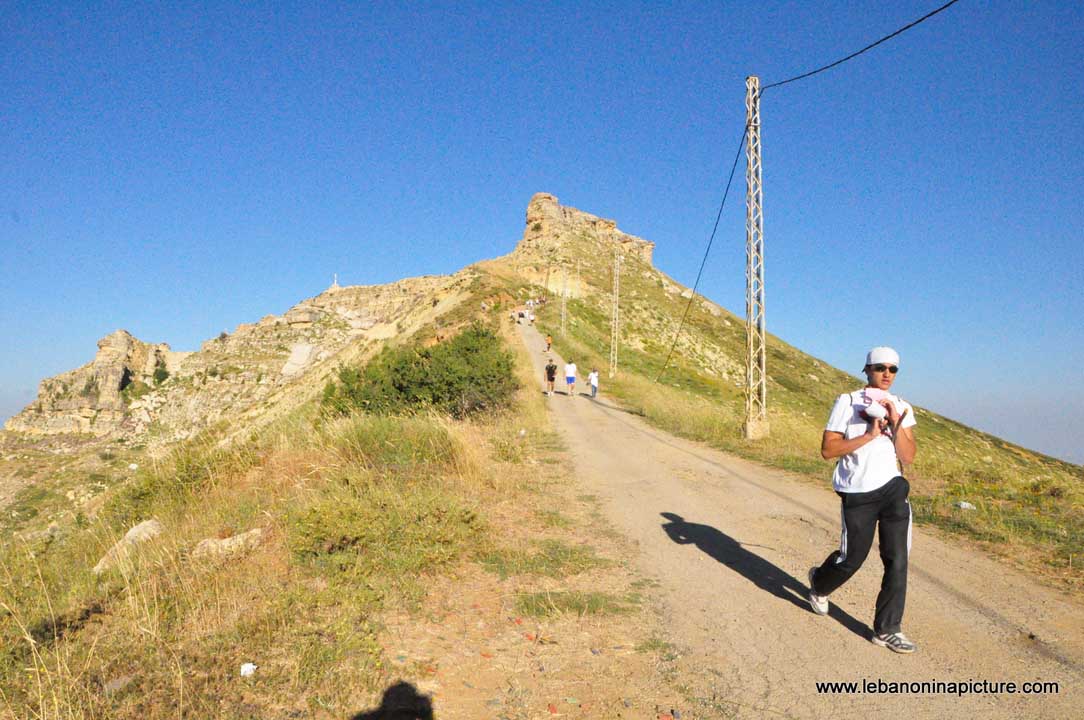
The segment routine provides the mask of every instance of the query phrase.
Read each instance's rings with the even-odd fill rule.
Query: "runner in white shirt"
[[[577,366],[571,358],[565,366],[565,373],[567,389],[567,393],[570,398],[574,396],[577,371]]]
[[[908,500],[909,484],[899,471],[898,460],[908,465],[914,461],[916,446],[912,428],[916,424],[912,405],[889,393],[899,368],[899,354],[889,347],[875,347],[867,355],[864,369],[868,382],[864,389],[839,396],[832,410],[822,438],[821,455],[826,459],[839,458],[833,474],[833,487],[841,498],[842,529],[840,546],[819,566],[809,570],[810,604],[816,613],[823,615],[829,611],[828,596],[853,576],[866,559],[878,526],[884,574],[876,605],[872,642],[900,653],[913,653],[917,647],[900,631],[906,595],[908,557],[911,543],[911,510]]]

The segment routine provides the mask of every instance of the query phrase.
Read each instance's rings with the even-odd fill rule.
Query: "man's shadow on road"
[[[707,525],[687,522],[678,514],[662,511],[661,516],[669,520],[662,527],[672,541],[678,544],[695,544],[698,549],[741,575],[763,590],[808,612],[813,612],[807,600],[808,588],[792,576],[758,555],[746,549],[741,543],[713,527]],[[829,616],[860,637],[866,638],[870,634],[867,626],[834,604],[830,604]]]

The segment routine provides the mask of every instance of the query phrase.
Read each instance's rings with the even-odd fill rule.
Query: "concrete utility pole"
[[[563,266],[563,280],[561,296],[561,312],[560,331],[562,336],[564,336],[566,331],[566,316],[567,318],[566,302],[568,286],[568,271],[567,266]]]
[[[746,405],[746,416],[743,432],[744,438],[752,440],[768,437],[770,430],[767,416],[766,389],[766,355],[764,265],[760,119],[760,86],[758,76],[749,76],[746,80],[747,137],[746,142],[747,168],[746,173],[747,187],[746,244],[747,264],[746,268],[747,298],[746,310],[747,330]]]
[[[619,334],[619,293],[620,273],[623,257],[620,252],[619,248],[615,247],[613,273],[613,283],[611,329],[610,362],[609,377],[613,378],[617,372],[617,365]]]

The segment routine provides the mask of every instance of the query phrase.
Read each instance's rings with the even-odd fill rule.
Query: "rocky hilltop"
[[[280,316],[271,315],[204,342],[197,352],[173,352],[167,344],[146,344],[121,329],[103,338],[92,363],[41,382],[37,399],[5,424],[5,430],[29,436],[80,435],[150,439],[156,443],[184,439],[217,422],[233,420],[260,421],[314,397],[338,364],[361,359],[379,350],[388,341],[401,341],[428,324],[437,326],[469,296],[485,301],[489,296],[478,285],[488,276],[500,276],[522,288],[543,287],[552,295],[564,293],[608,312],[611,267],[615,251],[625,257],[625,272],[634,272],[672,297],[688,297],[689,291],[652,266],[654,243],[618,230],[616,222],[559,203],[554,194],[536,193],[527,205],[523,235],[511,254],[467,268],[453,275],[412,278],[381,286],[339,286],[335,284],[317,296],[302,301]],[[626,325],[627,343],[636,349],[650,349],[651,343],[672,331],[671,323],[631,286],[627,295],[628,313],[641,315],[638,323]],[[737,377],[737,364],[710,341],[682,341],[701,369]],[[703,298],[699,302],[716,317],[729,314]],[[498,294],[489,299],[500,303],[514,300]]]
[[[577,263],[580,268],[608,268],[615,249],[651,268],[654,243],[620,231],[613,220],[605,219],[574,208],[560,205],[556,196],[546,193],[537,193],[531,199],[526,210],[526,223],[522,238],[509,258],[519,276],[533,284],[545,287],[550,293],[559,294],[565,287],[571,296],[579,296],[583,291],[581,273],[577,273]]]
[[[563,293],[608,318],[610,312],[614,253],[622,256],[622,342],[625,347],[652,354],[667,353],[661,342],[675,337],[675,315],[679,318],[693,292],[653,266],[654,243],[619,230],[615,222],[560,204],[554,195],[538,192],[529,201],[522,238],[513,252],[498,261],[510,267],[516,277],[547,289],[551,295],[559,296]],[[723,335],[689,330],[677,338],[677,352],[699,371],[736,385],[744,381],[744,354],[732,352],[735,344],[744,350],[744,325],[742,320],[705,297],[697,297],[695,307],[722,327]]]
[[[156,440],[181,440],[218,421],[271,414],[275,406],[291,406],[314,394],[339,362],[355,359],[379,348],[384,340],[409,335],[437,315],[457,306],[475,273],[467,269],[454,275],[412,278],[381,286],[333,286],[315,297],[300,302],[281,316],[271,315],[204,342],[197,352],[174,352],[165,344],[147,344],[120,329],[99,341],[95,360],[81,368],[41,381],[37,399],[5,424],[5,430],[28,435],[87,434],[100,437],[153,435]]]

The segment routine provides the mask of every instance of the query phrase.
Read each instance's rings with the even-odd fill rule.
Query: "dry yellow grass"
[[[520,343],[514,341],[520,385],[514,411],[460,423],[439,417],[319,419],[307,410],[282,418],[242,444],[223,447],[213,433],[149,464],[134,483],[96,505],[100,517],[46,548],[6,548],[0,555],[0,599],[3,603],[0,713],[8,717],[56,718],[267,717],[299,712],[312,717],[342,717],[373,702],[374,693],[392,679],[381,640],[381,612],[423,607],[428,587],[443,575],[460,573],[464,562],[508,548],[532,549],[560,505],[544,498],[550,479],[541,481],[538,455],[556,449],[545,408]],[[159,518],[166,532],[134,550],[130,562],[95,579],[87,570],[130,524],[147,516]],[[259,526],[265,532],[260,546],[242,558],[218,562],[193,558],[192,550],[201,539],[227,537]],[[326,524],[326,517],[353,518],[352,512],[387,538],[387,546],[368,545],[363,532]],[[255,679],[242,680],[237,672],[244,661],[260,665]],[[542,504],[551,514],[529,509]]]

